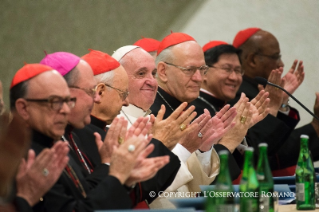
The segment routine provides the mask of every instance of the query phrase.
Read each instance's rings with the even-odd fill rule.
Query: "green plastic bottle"
[[[267,149],[268,145],[266,143],[263,143],[259,144],[259,158],[257,168],[257,178],[259,182],[259,212],[274,212],[274,203],[273,198],[274,186],[274,182],[272,176],[271,170],[269,166],[268,158],[267,153]]]
[[[311,157],[310,156],[308,146],[308,141],[309,137],[306,135],[301,135],[300,146],[301,144],[300,151],[299,158],[298,158],[296,170],[296,204],[297,210],[311,210],[315,209],[315,187],[314,168]]]
[[[211,191],[207,198],[206,211],[209,212],[213,211],[214,212],[234,212],[235,210],[235,206],[234,195],[235,195],[229,171],[228,162],[228,151],[224,150],[219,152],[220,160],[220,172],[216,180],[214,191]]]
[[[253,166],[253,154],[254,150],[252,147],[248,147],[245,151],[244,165],[242,177],[239,188],[240,188],[240,211],[251,212],[258,212],[259,210],[259,183],[256,174],[256,172]]]

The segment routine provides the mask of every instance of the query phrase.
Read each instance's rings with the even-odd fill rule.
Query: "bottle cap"
[[[254,150],[254,148],[252,147],[248,147],[244,150],[246,151],[250,151],[253,152]]]
[[[268,147],[268,144],[266,143],[261,143],[257,146],[262,147]]]
[[[302,134],[300,137],[300,138],[304,138],[309,139],[309,136],[307,135]]]
[[[226,150],[221,150],[220,152],[219,150],[219,155],[228,155],[230,153]]]

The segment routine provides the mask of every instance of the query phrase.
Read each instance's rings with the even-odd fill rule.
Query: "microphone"
[[[263,85],[265,87],[267,84],[275,87],[283,91],[294,100],[303,108],[316,119],[319,121],[319,118],[314,114],[298,100],[291,94],[283,88],[277,85],[267,81],[265,78],[259,77],[255,77],[254,80],[259,84]]]

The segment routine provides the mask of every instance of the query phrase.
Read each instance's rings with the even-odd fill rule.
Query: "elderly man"
[[[112,154],[101,154],[101,160],[99,166],[94,168],[94,173],[88,166],[89,160],[85,157],[85,153],[73,138],[73,134],[68,134],[70,140],[69,143],[72,150],[70,159],[71,165],[66,167],[66,171],[61,177],[61,181],[53,187],[47,195],[46,201],[41,204],[46,210],[59,211],[63,210],[68,211],[78,210],[81,211],[88,211],[100,209],[123,208],[128,208],[132,207],[131,202],[126,189],[122,186],[128,179],[131,171],[137,162],[137,157],[145,158],[152,150],[152,145],[144,149],[148,141],[141,137],[133,137],[129,139],[121,146],[114,150]],[[69,84],[68,86],[64,83],[66,87],[72,87],[70,92],[73,97],[73,107],[75,97],[78,102],[70,114],[70,117],[66,117],[65,125],[67,122],[78,128],[84,127],[90,120],[90,112],[93,104],[95,92],[89,88],[95,88],[95,84],[92,70],[89,65],[78,57],[72,54],[63,52],[59,52],[48,55],[40,62],[56,66],[60,74],[63,74]],[[55,99],[52,110],[62,112],[59,105],[64,106],[63,101],[61,103]],[[57,83],[60,81],[50,80],[53,84],[48,87],[64,89],[64,87],[53,83]],[[119,120],[114,127],[121,129],[124,120]],[[107,152],[108,143],[105,141],[104,150],[99,153]],[[40,147],[50,144],[47,142],[42,142]],[[64,134],[64,130],[59,133],[60,137]],[[109,168],[105,163],[111,164]],[[91,143],[94,147],[94,139]],[[115,134],[116,139],[119,134]],[[56,202],[52,206],[51,202]],[[46,81],[40,82],[47,83]]]
[[[295,60],[291,68],[285,76],[281,80],[282,69],[284,65],[281,59],[279,43],[274,35],[259,28],[248,28],[237,33],[232,44],[236,47],[242,50],[241,58],[242,62],[242,68],[244,69],[245,73],[243,77],[243,82],[237,93],[237,98],[239,93],[244,92],[250,98],[254,98],[258,91],[257,84],[253,81],[254,77],[259,76],[263,77],[276,84],[281,84],[283,79],[285,80],[284,88],[292,94],[299,86],[303,82],[304,74],[302,61],[300,61],[297,67],[298,60]],[[287,141],[281,149],[276,156],[279,163],[272,169],[280,169],[288,167],[287,172],[278,174],[294,174],[294,166],[296,163],[299,151],[299,146],[300,134],[308,134],[310,137],[310,144],[315,149],[319,148],[315,145],[318,138],[319,126],[317,121],[313,120],[310,124],[306,125],[290,133],[286,134]],[[283,92],[270,86],[266,86],[266,90],[270,93],[269,98],[271,99],[270,106],[274,109],[271,109],[270,114],[282,121],[289,127],[291,131],[294,129],[299,120],[299,116],[298,111],[288,105],[288,96]],[[264,132],[274,125],[268,125],[267,129],[262,127],[259,131]],[[319,113],[317,105],[317,99],[315,105],[315,114]],[[271,71],[279,68],[279,71]],[[290,155],[295,159],[291,160]],[[293,142],[297,146],[291,145]],[[314,159],[319,159],[316,155]],[[289,151],[290,156],[287,155]]]
[[[107,54],[96,50],[92,50],[87,54],[82,57],[82,58],[89,63],[92,68],[97,84],[97,93],[100,97],[100,101],[95,103],[91,115],[91,124],[85,127],[100,133],[103,138],[105,135],[104,131],[107,124],[108,126],[119,113],[122,106],[128,106],[128,78],[124,69],[119,62]],[[150,180],[141,183],[136,187],[137,191],[135,200],[139,202],[146,199],[149,204],[158,196],[158,192],[166,189],[172,182],[180,165],[178,158],[167,149],[162,143],[155,139],[152,139],[151,142],[155,147],[154,151],[149,156],[150,160],[154,160],[154,169],[150,168],[150,176],[154,176],[156,172],[170,161],[170,163],[162,169]],[[148,195],[152,191],[157,194],[153,196]],[[146,207],[141,205],[141,204],[137,207]]]
[[[163,39],[159,48],[156,61],[157,67],[157,78],[159,83],[159,87],[155,102],[150,109],[156,114],[161,104],[167,105],[168,113],[165,115],[169,115],[182,101],[191,102],[197,98],[199,94],[199,90],[202,82],[202,75],[209,69],[205,64],[204,55],[201,48],[191,36],[181,33],[172,33]],[[197,156],[205,155],[207,156],[217,151],[224,149],[233,152],[245,135],[243,134],[244,130],[242,129],[237,131],[237,135],[224,138],[212,148],[212,143],[204,148],[200,146],[196,152]],[[229,164],[233,181],[239,176],[240,170],[233,157],[230,157]],[[249,103],[243,107],[242,111],[237,111],[237,116],[240,115],[249,116],[249,114],[243,114],[245,108],[249,111]],[[239,128],[247,128],[248,120],[241,125],[237,124]],[[186,148],[185,155],[189,155],[192,152]],[[246,104],[248,100],[243,97],[242,101]],[[202,111],[198,111],[198,115],[204,112]],[[197,139],[201,139],[199,134]],[[213,152],[212,149],[216,149]]]
[[[140,116],[147,116],[150,112],[149,108],[153,103],[156,96],[157,87],[157,83],[154,77],[156,72],[154,60],[146,51],[136,46],[125,46],[118,49],[113,55],[123,66],[127,72],[129,77],[129,86],[130,98],[129,96],[130,106],[122,108],[122,116],[126,117],[132,124]],[[202,166],[195,154],[189,161],[193,161],[190,168],[195,171],[191,173],[185,162],[189,158],[181,158],[182,156],[181,152],[175,146],[179,146],[178,142],[185,139],[183,139],[187,133],[185,131],[189,130],[188,132],[196,130],[196,137],[198,133],[195,127],[191,126],[184,131],[181,131],[180,126],[183,122],[178,122],[179,117],[183,117],[186,113],[190,114],[194,107],[190,107],[180,115],[184,108],[188,105],[184,102],[177,110],[164,120],[162,120],[164,113],[164,108],[163,106],[160,113],[154,122],[153,132],[157,135],[156,131],[165,131],[168,137],[173,137],[174,143],[171,147],[174,153],[178,155],[183,163],[172,185],[166,191],[175,191],[179,188],[179,191],[191,191],[195,192],[199,191],[198,185],[210,183],[216,177],[216,169],[218,168],[218,158],[216,153],[212,154],[212,158],[209,154],[208,161],[212,160],[217,162],[216,164],[212,164],[212,169],[208,164],[209,176],[199,167]],[[152,208],[157,207],[169,207],[165,201],[157,200],[151,205]],[[163,142],[166,146],[170,146],[168,142]],[[205,124],[210,119],[205,117]],[[193,144],[192,149],[197,144]],[[205,163],[205,168],[208,168]],[[173,132],[172,135],[168,133]],[[195,130],[191,130],[192,127]]]
[[[18,211],[32,211],[31,207],[40,200],[40,199],[53,185],[58,179],[65,166],[68,161],[67,155],[68,151],[67,145],[60,142],[58,142],[50,149],[43,150],[36,158],[33,150],[29,150],[28,158],[26,162],[23,158],[30,146],[30,133],[26,124],[20,116],[16,114],[13,117],[13,119],[7,127],[7,114],[0,116],[0,124],[2,127],[0,134],[1,156],[0,176],[1,186],[0,195],[2,202],[0,206],[0,211],[10,211],[11,201],[11,197],[15,197],[12,203]],[[17,175],[15,183],[16,194],[12,194],[11,186],[14,181],[13,175]],[[50,170],[51,174],[43,178],[43,173],[44,169]]]

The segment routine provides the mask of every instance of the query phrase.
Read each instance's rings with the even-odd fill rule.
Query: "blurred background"
[[[315,0],[243,0],[239,1],[233,0],[133,0],[57,0],[53,1],[45,0],[23,0],[17,1],[1,0],[0,15],[0,79],[3,83],[4,89],[4,100],[8,106],[9,87],[13,76],[18,69],[22,67],[24,63],[37,63],[45,56],[44,49],[48,53],[59,51],[66,51],[81,56],[87,53],[89,48],[103,51],[112,54],[114,50],[124,45],[132,44],[142,36],[154,38],[160,40],[172,31],[188,33],[196,39],[201,46],[211,40],[221,40],[231,43],[234,37],[239,30],[251,27],[259,27],[274,34],[279,41],[285,65],[285,73],[289,70],[294,59],[303,59],[306,75],[303,83],[299,89],[295,92],[295,96],[303,102],[312,110],[315,99],[315,92],[319,90],[318,84],[319,74],[318,70],[319,64],[319,26],[319,1]],[[312,118],[291,100],[289,103],[300,111],[302,119],[299,126],[309,122]]]

